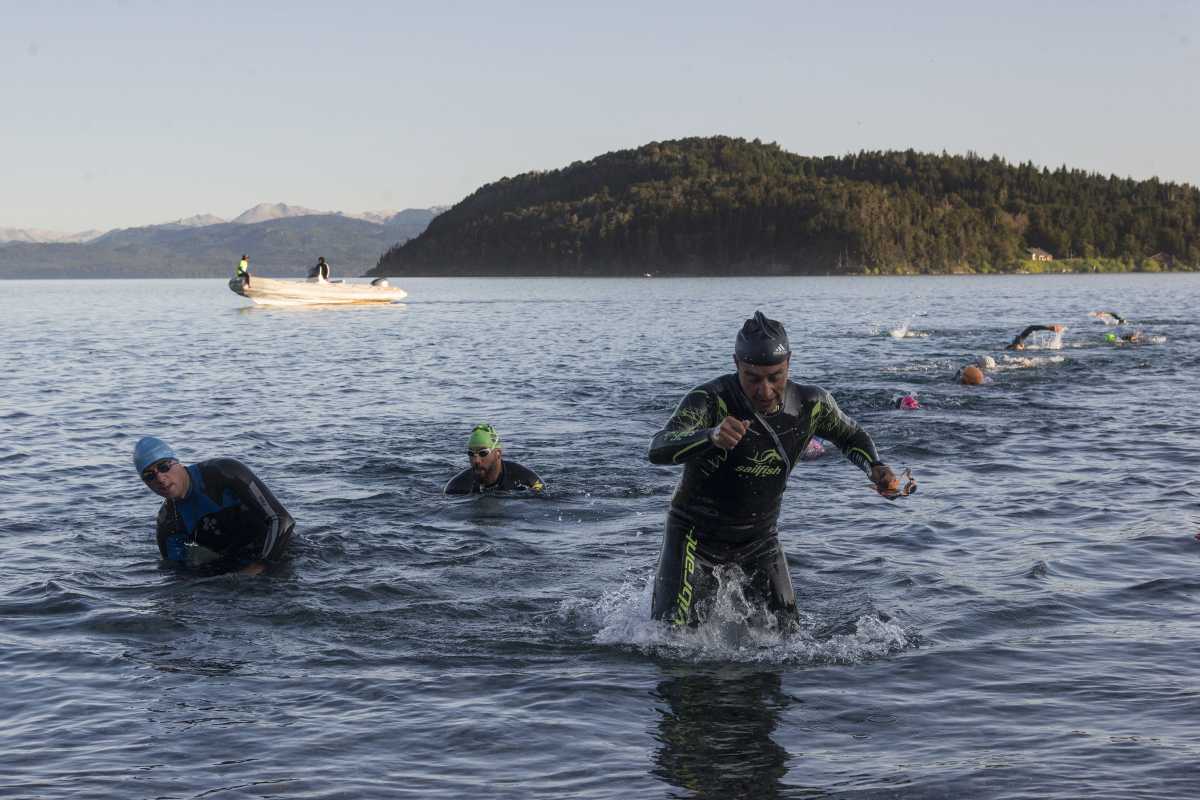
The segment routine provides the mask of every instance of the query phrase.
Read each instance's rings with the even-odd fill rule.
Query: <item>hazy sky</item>
[[[1200,184],[1200,2],[831,3],[777,2],[564,3],[440,2],[72,2],[0,0],[0,227],[34,227],[69,231],[156,223],[204,212],[230,217],[259,202],[287,202],[325,210],[355,211],[453,204],[482,184],[532,169],[549,169],[656,140],[717,133],[773,141],[798,154],[821,155],[876,149],[995,153],[1012,160]]]

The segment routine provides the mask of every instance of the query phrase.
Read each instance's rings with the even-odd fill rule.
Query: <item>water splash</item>
[[[880,613],[859,614],[852,618],[834,619],[826,612],[801,611],[798,626],[783,622],[772,613],[750,603],[745,596],[745,576],[734,566],[717,575],[719,586],[707,605],[705,622],[691,628],[676,628],[650,619],[653,574],[632,577],[597,600],[573,599],[562,601],[558,616],[592,630],[595,644],[634,648],[644,653],[695,662],[716,661],[746,663],[852,664],[877,659],[916,645],[914,634]]]

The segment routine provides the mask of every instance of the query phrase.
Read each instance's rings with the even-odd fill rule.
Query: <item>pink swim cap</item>
[[[920,407],[919,403],[914,395],[908,395],[900,398],[896,406],[901,409],[912,410],[919,409]]]

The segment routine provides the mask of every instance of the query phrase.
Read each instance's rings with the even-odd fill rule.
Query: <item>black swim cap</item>
[[[770,366],[782,363],[790,357],[790,346],[784,326],[778,321],[768,319],[761,311],[756,311],[754,317],[747,319],[737,336],[735,347],[735,356],[738,361],[756,365]]]

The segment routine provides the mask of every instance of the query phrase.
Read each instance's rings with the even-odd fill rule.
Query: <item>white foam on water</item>
[[[744,577],[735,567],[719,578],[719,585],[707,610],[705,622],[693,627],[677,627],[650,619],[654,574],[629,579],[620,586],[605,593],[597,600],[577,599],[563,601],[559,610],[560,617],[573,620],[595,630],[593,642],[603,645],[635,648],[641,652],[692,661],[718,661],[756,663],[852,664],[883,657],[914,645],[911,633],[897,623],[869,613],[835,627],[850,632],[827,635],[818,633],[831,622],[802,610],[798,628],[781,627],[776,616],[747,602],[743,593]]]
[[[1061,355],[1047,356],[1012,356],[1006,355],[995,365],[997,370],[1009,370],[1033,368],[1054,364],[1059,364],[1065,361],[1065,357]]]

